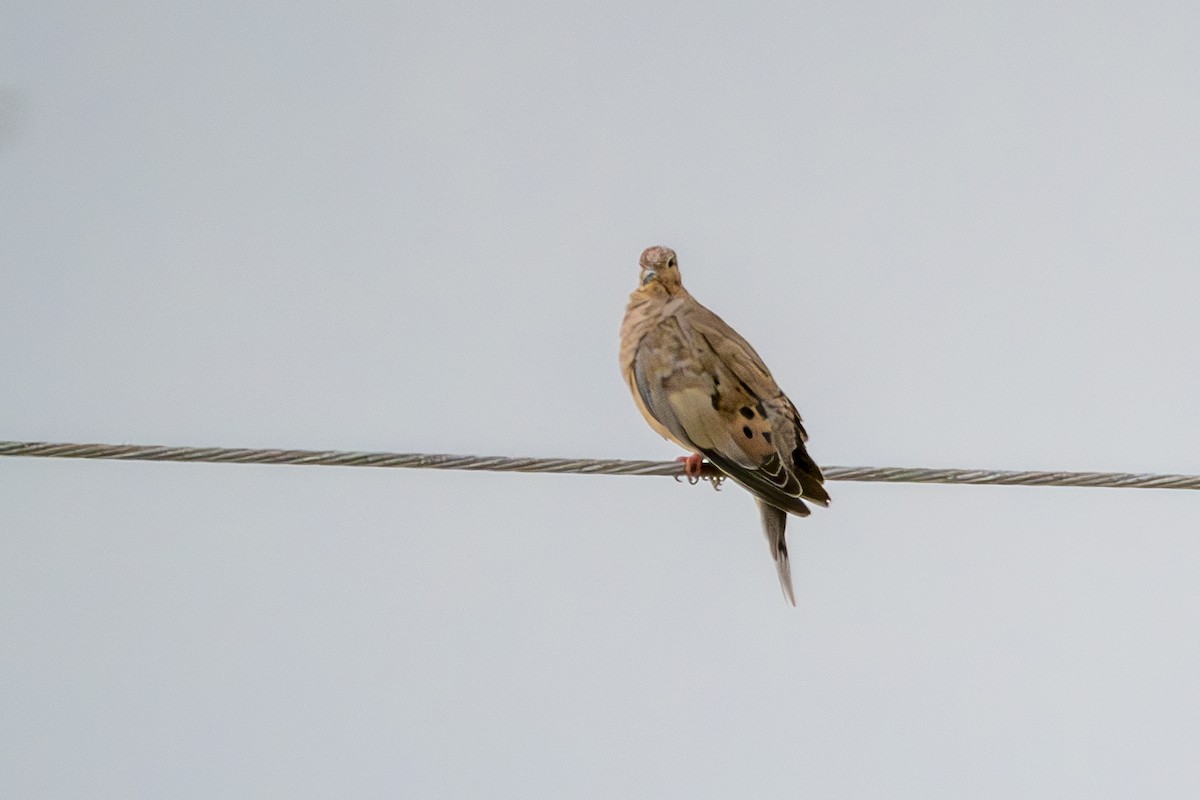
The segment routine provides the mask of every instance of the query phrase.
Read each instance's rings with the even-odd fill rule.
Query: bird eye
[[[673,256],[669,258],[667,263],[668,267],[676,267],[677,265],[676,258]]]

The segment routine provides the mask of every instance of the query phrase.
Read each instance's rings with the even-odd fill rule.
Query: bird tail
[[[785,535],[787,516],[785,511],[756,498],[762,521],[764,532],[770,547],[771,554],[775,562],[780,583],[785,598],[792,606],[796,605],[792,583]]]

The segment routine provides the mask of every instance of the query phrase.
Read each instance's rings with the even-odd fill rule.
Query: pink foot
[[[695,453],[688,456],[681,456],[675,460],[684,463],[684,473],[690,484],[695,484],[700,480],[703,474],[703,456]]]

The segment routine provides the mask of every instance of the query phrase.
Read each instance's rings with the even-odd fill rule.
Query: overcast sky
[[[675,247],[687,287],[753,343],[804,415],[819,464],[1200,472],[1200,48],[1200,5],[1193,3],[454,4],[70,3],[37,0],[0,9],[0,439],[668,459],[681,454],[643,424],[618,373],[616,333],[646,245]],[[27,798],[513,797],[1180,798],[1200,796],[1200,498],[1188,492],[830,484],[833,505],[789,526],[798,609],[785,606],[749,495],[662,479],[0,459],[0,796]]]

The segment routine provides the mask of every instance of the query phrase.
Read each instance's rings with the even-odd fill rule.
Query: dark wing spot
[[[719,395],[714,392],[711,396],[711,404],[713,409],[718,410],[719,399]]]
[[[767,415],[760,400],[756,405],[759,415],[765,419]]]
[[[747,419],[753,419],[755,415],[752,409],[748,407],[742,407],[738,410],[740,414]]]
[[[770,432],[765,432],[762,434],[764,439],[768,444],[772,444],[772,436]]]
[[[752,429],[748,426],[744,426],[742,430],[746,438],[753,438],[753,433]]]

